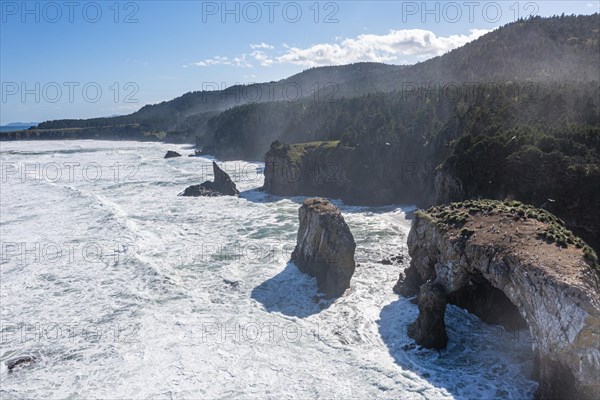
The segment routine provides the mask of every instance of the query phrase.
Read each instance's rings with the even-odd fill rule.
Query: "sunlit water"
[[[408,399],[459,398],[530,398],[533,394],[531,341],[526,331],[515,335],[485,324],[461,310],[450,306],[447,316],[450,345],[442,352],[418,349],[405,334],[407,325],[417,317],[417,306],[391,292],[400,271],[408,265],[388,266],[376,262],[390,255],[407,254],[405,241],[411,223],[405,216],[413,207],[368,208],[340,206],[357,242],[357,267],[349,292],[332,303],[318,299],[314,281],[288,262],[298,229],[297,211],[302,198],[281,198],[256,191],[263,184],[261,163],[229,162],[223,164],[242,193],[240,197],[202,198],[177,197],[189,185],[212,179],[211,159],[186,157],[193,150],[159,143],[89,141],[1,142],[2,179],[1,194],[1,299],[0,397],[4,399],[39,398],[276,398],[373,398]],[[36,356],[37,363],[9,372],[4,362],[22,355]],[[163,160],[167,149],[180,151],[185,157]]]

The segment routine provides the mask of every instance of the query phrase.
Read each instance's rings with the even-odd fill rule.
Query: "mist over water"
[[[405,241],[411,224],[406,215],[413,206],[351,207],[337,202],[357,242],[357,267],[348,293],[333,302],[319,299],[314,280],[301,273],[288,261],[296,241],[298,208],[303,198],[286,199],[256,191],[262,184],[262,164],[236,161],[222,163],[241,192],[241,197],[195,198],[176,196],[188,186],[212,178],[211,158],[187,158],[192,149],[159,143],[91,141],[3,142],[0,151],[2,166],[1,192],[0,398],[34,398],[351,398],[430,399],[531,398],[536,385],[531,379],[532,353],[528,331],[509,333],[498,327],[484,324],[464,311],[450,306],[446,315],[449,338],[448,348],[442,352],[420,349],[406,335],[406,326],[417,318],[417,306],[391,292],[400,271],[409,265]],[[38,362],[9,373],[5,361],[24,355],[35,356]],[[403,266],[381,265],[378,261],[395,254],[405,254]],[[163,160],[166,150],[177,150],[185,157]]]

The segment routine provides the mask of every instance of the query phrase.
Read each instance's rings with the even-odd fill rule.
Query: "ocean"
[[[8,399],[43,398],[78,399],[100,398],[179,399],[254,398],[258,399],[329,398],[352,399],[513,399],[532,398],[534,392],[532,339],[527,331],[507,332],[499,327],[485,324],[463,310],[449,305],[446,315],[449,347],[441,352],[419,348],[406,335],[406,326],[416,319],[418,306],[391,292],[400,272],[408,266],[406,239],[414,206],[356,207],[337,202],[355,238],[357,267],[348,293],[333,302],[319,299],[314,279],[303,274],[288,260],[295,244],[301,197],[283,198],[261,192],[263,163],[216,160],[238,185],[240,197],[197,198],[176,196],[188,186],[212,178],[211,157],[187,158],[193,150],[184,146],[157,143],[86,141],[21,141],[0,143],[1,178],[0,205],[1,258],[0,263],[0,397]],[[37,358],[35,363],[9,372],[5,362],[25,354]],[[382,265],[380,259],[404,253],[403,265]],[[163,159],[166,150],[177,150],[185,157]]]

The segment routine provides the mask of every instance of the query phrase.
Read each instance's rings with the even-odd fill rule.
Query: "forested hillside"
[[[313,101],[321,107],[327,107],[326,103],[373,93],[433,88],[464,83],[567,81],[577,82],[598,80],[600,19],[598,14],[587,16],[566,16],[520,20],[497,29],[464,46],[441,56],[410,66],[398,66],[373,63],[359,63],[350,65],[313,68],[277,82],[269,82],[248,86],[233,86],[224,90],[191,92],[173,100],[146,106],[132,114],[120,117],[83,120],[63,120],[43,122],[37,129],[57,129],[100,126],[117,126],[138,124],[144,132],[154,132],[171,139],[195,142],[197,136],[203,145],[214,139],[205,133],[215,133],[207,127],[207,120],[227,109],[249,103],[274,103],[279,101],[296,102],[302,99]],[[275,109],[281,109],[281,105],[274,104]]]

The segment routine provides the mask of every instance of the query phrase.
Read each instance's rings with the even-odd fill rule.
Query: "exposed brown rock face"
[[[237,189],[235,184],[226,172],[219,168],[217,164],[213,162],[214,181],[206,181],[199,185],[194,185],[187,188],[185,190],[181,195],[186,196],[198,197],[201,196],[211,197],[220,196],[235,196],[239,195],[239,191]]]
[[[396,290],[412,295],[420,283],[430,281],[422,286],[418,297],[420,316],[409,329],[409,334],[424,346],[438,348],[439,340],[423,330],[438,329],[443,324],[442,299],[465,308],[485,321],[518,328],[525,322],[532,335],[537,360],[540,385],[535,397],[543,399],[600,399],[600,285],[598,276],[584,259],[583,251],[573,245],[563,248],[540,239],[538,234],[548,226],[536,219],[519,217],[511,213],[484,212],[469,216],[464,226],[443,226],[427,212],[417,213],[408,239],[409,252],[412,258],[407,277]]]
[[[348,287],[355,268],[354,254],[356,246],[353,236],[339,209],[325,199],[319,198],[310,198],[305,200],[299,211],[300,224],[297,237],[297,243],[291,258],[301,271],[317,278],[317,288],[328,297],[340,297]]]

